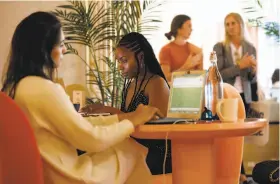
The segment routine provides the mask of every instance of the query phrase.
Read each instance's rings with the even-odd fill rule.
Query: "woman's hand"
[[[254,56],[252,55],[248,55],[248,53],[246,53],[241,59],[239,63],[238,64],[240,69],[241,69],[250,68],[248,67],[256,68],[256,61]]]
[[[202,64],[201,62],[202,60],[203,55],[201,51],[200,53],[194,54],[195,53],[190,53],[190,54],[187,59],[185,63],[179,70],[179,71],[184,70],[191,70]]]
[[[145,123],[153,119],[157,119],[164,116],[163,115],[157,108],[150,106],[140,104],[137,108],[134,115],[132,115],[131,120],[133,122],[134,126],[137,126]]]
[[[191,62],[196,66],[202,63],[200,62],[202,59],[203,55],[202,50],[201,52],[196,54],[191,57]]]
[[[164,116],[163,115],[157,108],[151,106],[145,105],[140,104],[137,108],[136,111],[130,113],[118,114],[119,120],[127,119],[131,121],[134,125],[135,126],[137,126],[145,123],[153,119],[157,119]]]
[[[81,110],[79,112],[87,114],[94,113],[95,113],[104,107],[104,105],[100,103],[93,103],[95,104],[91,104],[84,106],[86,107],[81,108]]]
[[[202,52],[197,54],[191,53],[190,52],[190,56],[188,58],[186,63],[190,63],[190,68],[193,68],[200,64],[200,62],[202,58]]]

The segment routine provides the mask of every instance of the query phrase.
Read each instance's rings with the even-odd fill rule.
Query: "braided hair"
[[[136,32],[132,32],[130,33],[125,35],[120,41],[117,46],[118,47],[123,47],[135,53],[135,57],[137,64],[137,73],[135,77],[136,84],[135,85],[134,91],[130,104],[131,104],[138,95],[139,94],[144,81],[146,77],[148,71],[154,75],[157,75],[163,78],[166,82],[168,85],[168,83],[164,74],[155,55],[152,47],[148,41],[142,34]],[[133,79],[125,79],[122,94],[122,101],[124,102],[126,99],[128,88],[130,85]],[[138,79],[140,72],[141,69],[144,69],[144,76],[140,83],[140,85],[138,89],[137,88]],[[128,108],[128,110],[130,106],[129,104]],[[142,60],[139,59],[142,58]]]

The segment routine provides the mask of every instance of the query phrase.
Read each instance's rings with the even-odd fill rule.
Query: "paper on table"
[[[80,104],[80,107],[83,107],[84,106],[83,101],[83,94],[84,96],[83,91],[75,90],[74,89],[73,94],[72,103],[75,104]]]

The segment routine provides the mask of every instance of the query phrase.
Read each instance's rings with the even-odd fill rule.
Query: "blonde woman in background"
[[[223,81],[232,85],[237,89],[242,97],[246,110],[248,109],[248,105],[252,102],[251,83],[255,79],[256,69],[256,51],[255,47],[244,38],[244,23],[242,17],[237,13],[231,13],[226,16],[224,21],[225,31],[225,40],[216,44],[213,49],[217,54],[217,62],[219,70],[223,78]]]
[[[178,15],[173,18],[171,25],[170,32],[165,34],[165,35],[170,41],[174,36],[174,40],[162,47],[159,54],[159,58],[162,69],[168,81],[170,81],[172,72],[177,71],[195,70],[199,69],[203,69],[203,62],[202,49],[192,44],[187,41],[191,34],[192,30],[192,25],[191,18],[186,15]]]
[[[256,70],[256,50],[254,46],[245,39],[244,34],[244,22],[241,16],[237,13],[231,13],[226,16],[224,20],[225,34],[225,40],[216,44],[213,49],[217,55],[217,62],[219,70],[222,76],[224,82],[233,85],[239,92],[242,98],[243,102],[245,106],[246,114],[252,99],[251,82],[255,80]],[[247,181],[244,169],[242,163],[241,174],[241,181],[245,184]]]

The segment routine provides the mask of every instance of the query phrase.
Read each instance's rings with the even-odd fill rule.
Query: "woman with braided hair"
[[[166,79],[162,71],[151,46],[144,36],[139,33],[133,32],[124,36],[120,41],[116,50],[116,55],[122,75],[125,79],[124,86],[122,94],[121,112],[128,112],[135,111],[136,107],[140,104],[149,105],[157,107],[164,113],[168,112],[167,111],[167,107],[169,92],[169,87],[167,83]]]
[[[101,112],[122,113],[126,113],[135,111],[138,105],[142,104],[157,107],[165,116],[167,112],[169,93],[169,86],[157,59],[155,55],[152,47],[145,37],[141,33],[131,32],[123,37],[120,41],[116,49],[115,53],[122,75],[125,79],[122,95],[122,101],[120,110],[113,109],[108,107],[97,106],[88,106],[82,109],[83,112]],[[165,140],[158,140],[136,139],[136,141],[150,149],[146,160],[150,170],[153,175],[162,174],[165,149]],[[172,172],[171,165],[171,153],[170,142],[168,142],[168,151],[165,170],[167,174]]]
[[[169,86],[151,46],[144,36],[138,33],[133,32],[126,35],[122,38],[116,50],[116,56],[118,60],[122,74],[125,78],[124,89],[123,87],[121,110],[123,112],[131,112],[135,110],[139,104],[150,105],[156,107],[166,115],[167,111],[169,92]],[[135,139],[141,144],[149,148],[149,150],[146,161],[153,175],[162,174],[163,169],[162,164],[164,160],[165,146],[165,140],[157,140]],[[168,151],[168,156],[165,169],[167,173],[171,173],[171,157],[170,144],[169,142]]]

